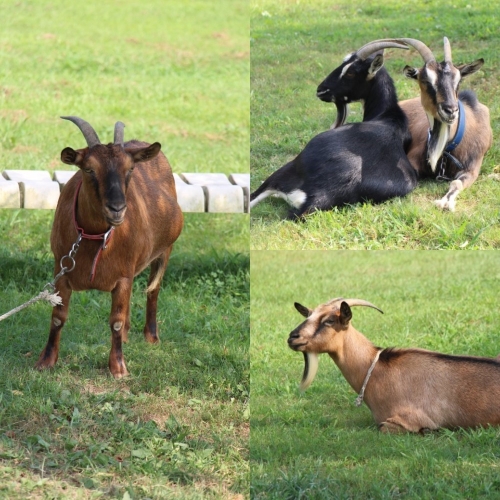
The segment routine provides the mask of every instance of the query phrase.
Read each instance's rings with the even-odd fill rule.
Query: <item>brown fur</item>
[[[500,363],[497,358],[486,358],[467,356],[452,356],[419,349],[385,349],[381,354],[366,387],[364,399],[381,431],[386,432],[419,432],[441,428],[474,427],[500,424]],[[303,352],[328,353],[353,389],[359,394],[369,368],[378,350],[366,337],[355,329],[350,322],[350,310],[342,299],[319,306],[310,312],[306,320],[290,334],[289,344],[292,349]],[[325,325],[325,317],[330,317],[334,321]]]
[[[407,77],[417,79],[420,90],[420,98],[411,99],[398,103],[408,117],[412,140],[407,154],[411,164],[421,177],[434,177],[438,174],[440,159],[440,148],[434,149],[434,172],[427,160],[426,150],[429,125],[428,115],[433,117],[434,125],[441,124],[443,135],[437,134],[445,142],[446,127],[448,127],[448,141],[454,137],[458,124],[458,88],[461,78],[474,73],[482,67],[484,60],[479,59],[469,64],[455,66],[451,61],[451,49],[448,44],[450,60],[440,63],[433,61],[428,62],[420,69],[405,67],[404,72]],[[450,153],[464,166],[463,170],[457,168],[453,161],[447,160],[446,169],[446,177],[452,179],[449,189],[445,196],[434,203],[441,208],[454,211],[457,197],[462,190],[469,187],[478,177],[484,156],[492,144],[492,132],[488,108],[477,101],[476,97],[470,93],[461,98],[465,110],[466,127],[462,142]],[[449,126],[444,120],[443,113],[455,121]],[[429,70],[432,75],[433,84],[429,80]]]
[[[491,131],[489,108],[478,102],[477,110],[472,110],[469,106],[465,105],[467,127],[463,139],[452,154],[463,163],[470,163],[470,171],[472,179],[464,188],[470,186],[478,176],[484,156],[492,144],[492,129]],[[433,175],[432,171],[426,160],[425,154],[429,123],[420,98],[411,99],[398,102],[408,118],[412,140],[407,155],[412,165],[420,177],[428,177]],[[451,139],[456,133],[457,123],[453,123],[450,132]]]
[[[103,241],[82,240],[75,258],[76,265],[73,271],[62,276],[56,284],[56,288],[62,298],[63,306],[54,306],[48,342],[41,354],[36,367],[42,369],[53,367],[57,361],[61,330],[67,320],[69,304],[72,291],[95,289],[112,293],[111,313],[109,320],[112,344],[109,360],[109,368],[115,379],[128,375],[122,352],[122,341],[126,341],[130,323],[130,302],[133,278],[151,264],[151,271],[147,296],[146,324],[144,330],[146,340],[153,343],[158,341],[156,318],[157,300],[161,282],[174,243],[182,230],[183,216],[177,203],[174,179],[168,160],[154,145],[136,141],[125,143],[124,148],[119,145],[100,145],[75,151],[70,148],[63,150],[61,157],[65,163],[76,164],[81,170],[75,174],[62,190],[56,211],[51,236],[51,246],[55,259],[55,275],[60,271],[60,258],[68,254],[77,237],[77,232],[73,223],[73,201],[78,184],[83,180],[78,198],[77,221],[87,234],[99,234],[107,231],[110,226],[108,208],[108,179],[111,171],[117,173],[119,189],[125,193],[126,209],[123,222],[116,226],[107,248],[102,253],[93,283],[89,282],[93,260]],[[134,173],[130,170],[133,166],[136,159]]]

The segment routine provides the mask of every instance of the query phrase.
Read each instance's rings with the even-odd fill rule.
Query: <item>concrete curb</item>
[[[228,176],[221,173],[184,173],[174,175],[179,205],[184,212],[235,213],[247,213],[249,205],[249,194],[250,174],[232,174]],[[52,175],[47,171],[21,170],[4,170],[0,176],[0,208],[52,209],[56,208],[59,195],[61,190],[76,171],[57,170]]]

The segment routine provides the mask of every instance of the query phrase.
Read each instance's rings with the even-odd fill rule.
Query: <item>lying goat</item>
[[[251,196],[251,208],[271,194],[283,198],[294,208],[289,212],[288,218],[296,219],[316,210],[327,210],[334,207],[366,201],[381,202],[391,198],[405,195],[414,189],[417,183],[417,177],[405,153],[410,140],[406,117],[397,103],[397,96],[393,82],[383,66],[383,48],[404,48],[408,46],[389,40],[383,40],[369,43],[346,58],[340,67],[329,76],[335,83],[329,99],[336,102],[362,99],[365,103],[364,121],[324,132],[314,137],[297,157],[272,174]]]
[[[420,105],[418,98],[400,102],[401,107],[408,117],[412,140],[408,154],[410,161],[421,177],[430,177],[451,181],[449,189],[445,196],[435,202],[440,208],[454,211],[457,197],[462,190],[470,186],[478,177],[484,156],[492,145],[492,132],[490,121],[489,109],[479,102],[475,94],[471,91],[457,92],[462,78],[478,71],[485,62],[482,58],[471,63],[455,66],[452,61],[451,48],[448,38],[444,37],[444,62],[438,63],[429,48],[416,39],[400,39],[417,49],[424,61],[424,66],[420,68],[404,67],[405,76],[418,80],[421,92]]]
[[[407,349],[377,348],[351,325],[352,306],[367,306],[382,311],[365,300],[336,298],[311,310],[297,303],[295,307],[307,319],[289,334],[288,344],[293,350],[303,352],[305,360],[305,368],[301,386],[304,391],[312,382],[316,374],[319,353],[328,353],[353,389],[359,394],[357,404],[361,404],[364,399],[381,431],[394,433],[403,432],[419,432],[441,428],[474,427],[500,424],[500,363],[497,359],[467,356],[454,356],[418,349]]]
[[[174,243],[182,230],[183,216],[177,203],[174,179],[168,160],[160,151],[160,143],[149,144],[133,140],[123,144],[123,124],[119,121],[115,127],[114,144],[103,145],[92,127],[79,117],[64,117],[77,125],[87,141],[88,147],[76,150],[68,147],[61,152],[61,160],[68,165],[76,165],[80,169],[65,186],[61,193],[55,215],[51,236],[51,246],[55,259],[55,276],[66,266],[66,271],[56,282],[56,288],[62,299],[62,305],[54,307],[48,341],[36,365],[38,369],[52,368],[58,359],[61,330],[67,320],[69,304],[72,291],[95,289],[112,293],[112,302],[110,320],[112,346],[109,359],[109,368],[115,379],[128,375],[122,351],[122,341],[126,341],[130,323],[130,302],[134,277],[151,264],[147,293],[146,324],[144,330],[145,339],[152,343],[159,341],[156,322],[157,302],[161,282]],[[73,245],[74,252],[70,254]]]
[[[417,49],[424,61],[424,66],[419,69],[406,66],[404,70],[406,76],[418,80],[421,92],[421,97],[399,102],[408,119],[408,124],[412,139],[407,150],[408,159],[420,178],[429,177],[452,181],[448,193],[436,203],[439,207],[453,211],[459,192],[473,183],[478,176],[483,158],[493,142],[488,108],[479,102],[472,91],[457,92],[462,78],[479,70],[485,61],[481,59],[469,64],[454,66],[451,60],[451,48],[448,40],[444,38],[445,58],[443,63],[438,63],[429,48],[419,40],[407,38],[396,39]],[[364,84],[364,73],[354,66],[349,69],[352,74],[338,79],[338,67],[318,86],[317,97],[326,102],[336,102],[337,116],[332,128],[337,128],[344,124],[347,114],[347,103],[360,99],[353,99],[353,88],[347,87],[348,82],[353,87]]]

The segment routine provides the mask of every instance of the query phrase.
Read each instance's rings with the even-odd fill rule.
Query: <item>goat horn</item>
[[[123,122],[119,121],[115,123],[114,134],[114,144],[117,144],[123,146],[124,144],[124,131],[125,125]]]
[[[418,40],[410,38],[400,38],[399,41],[411,46],[417,50],[420,54],[423,59],[425,64],[432,61],[436,60],[431,50],[422,42]]]
[[[444,59],[445,63],[452,63],[451,48],[450,43],[447,37],[444,37],[443,42],[444,40]]]
[[[304,370],[302,380],[300,386],[300,390],[304,391],[310,386],[314,379],[317,373],[319,357],[317,353],[303,352],[304,358]]]
[[[356,54],[360,59],[365,60],[367,57],[376,52],[388,48],[397,48],[401,49],[408,50],[407,46],[398,40],[392,39],[381,39],[370,42],[366,44],[356,51]]]
[[[68,120],[72,122],[78,126],[84,137],[86,141],[89,148],[93,147],[93,146],[101,144],[101,143],[96,133],[90,124],[84,120],[78,117],[74,116],[61,116],[62,119]]]
[[[338,300],[342,300],[347,303],[350,307],[357,306],[365,306],[373,308],[383,314],[383,311],[374,305],[367,301],[360,299],[340,299]]]

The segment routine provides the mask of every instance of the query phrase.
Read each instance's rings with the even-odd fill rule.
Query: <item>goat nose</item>
[[[445,114],[452,116],[458,112],[458,105],[457,105],[453,103],[452,104],[448,103],[443,103],[441,106],[441,108]]]
[[[107,208],[112,212],[119,213],[123,211],[126,208],[126,204],[107,204]]]

